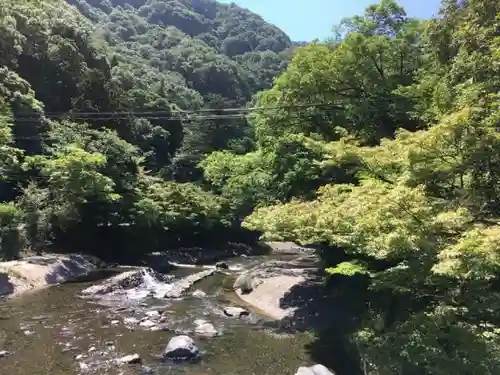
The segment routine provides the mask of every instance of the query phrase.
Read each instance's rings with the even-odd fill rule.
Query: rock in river
[[[256,287],[262,283],[261,279],[255,277],[246,271],[245,273],[243,273],[238,277],[234,283],[233,288],[234,290],[241,289],[242,293],[251,293]]]
[[[83,290],[81,294],[85,296],[98,296],[111,293],[119,289],[124,289],[135,288],[144,283],[144,278],[149,276],[161,280],[162,276],[153,270],[148,268],[141,268],[141,269],[124,272],[110,278],[100,284],[91,286]]]
[[[188,289],[195,283],[205,278],[214,274],[216,269],[212,269],[193,274],[179,280],[171,284],[171,288],[165,293],[165,298],[177,298],[181,297],[184,292]]]
[[[134,325],[139,323],[139,320],[137,318],[133,317],[125,317],[123,321],[125,325]]]
[[[140,363],[141,361],[141,359],[139,355],[137,354],[131,354],[133,355],[129,355],[116,359],[117,364],[133,364]]]
[[[296,373],[295,375],[335,375],[335,374],[328,370],[325,366],[319,364],[309,367],[300,367]]]
[[[184,335],[180,335],[172,338],[169,342],[163,353],[163,357],[167,359],[180,360],[187,360],[194,359],[200,356],[200,350],[196,345],[191,337]]]
[[[145,320],[140,322],[139,325],[139,326],[147,328],[150,328],[157,325],[158,324],[154,322],[151,320],[147,319]]]
[[[150,311],[146,311],[145,314],[147,317],[152,318],[158,317],[162,314],[158,311],[156,310],[152,310]]]
[[[207,337],[213,337],[219,335],[219,333],[213,324],[201,319],[199,319],[194,321],[195,329],[195,333],[200,336]]]
[[[170,326],[166,323],[160,323],[150,328],[150,331],[155,332],[159,332],[163,331],[164,332],[169,331],[171,330]]]
[[[228,306],[223,309],[224,314],[231,317],[237,317],[248,316],[249,314],[250,313],[246,310],[240,307],[232,307]]]
[[[200,290],[195,290],[192,294],[193,297],[202,298],[206,297],[207,295],[204,291]]]
[[[227,263],[223,262],[220,262],[216,263],[215,267],[218,269],[229,269],[229,265]]]

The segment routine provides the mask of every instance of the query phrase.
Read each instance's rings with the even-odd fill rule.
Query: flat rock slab
[[[242,294],[240,290],[236,292],[243,301],[259,309],[273,319],[280,320],[292,314],[295,309],[283,309],[280,305],[280,301],[284,296],[292,287],[307,280],[302,276],[277,276],[266,279],[249,294]]]
[[[40,256],[27,257],[21,260],[0,262],[0,294],[5,295],[11,294],[16,295],[20,294],[29,290],[35,290],[50,285],[62,283],[76,278],[97,268],[95,261],[89,257],[77,254],[69,254],[65,255],[53,254],[47,254]]]
[[[165,294],[164,298],[178,298],[182,296],[185,291],[189,289],[192,285],[201,280],[209,276],[213,275],[216,271],[215,269],[210,269],[205,271],[204,271],[193,274],[172,283],[170,288]]]

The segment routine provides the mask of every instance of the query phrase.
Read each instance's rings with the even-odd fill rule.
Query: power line
[[[259,106],[249,107],[227,108],[205,108],[189,110],[166,110],[144,111],[124,111],[104,112],[100,111],[92,112],[48,112],[37,114],[30,112],[20,112],[16,113],[16,118],[24,117],[24,115],[46,117],[48,118],[67,117],[75,118],[99,115],[117,118],[114,116],[122,116],[125,118],[133,117],[156,116],[162,117],[176,115],[180,118],[185,119],[179,115],[185,115],[203,113],[236,113],[242,113],[281,110],[289,110],[305,108],[328,108],[341,110],[344,109],[345,103],[339,100],[337,103],[329,103],[319,102],[304,104],[283,105],[275,106]],[[394,102],[398,100],[396,96],[391,98],[377,98],[377,102]],[[400,100],[411,99],[417,99],[412,97],[405,97]],[[212,115],[217,116],[217,114]]]
[[[92,116],[84,116],[67,114],[63,116],[56,117],[54,116],[49,119],[60,120],[80,120],[95,121],[128,120],[132,118],[141,118],[151,120],[174,121],[198,121],[232,119],[243,119],[247,118],[248,114],[242,113],[238,114],[204,115],[194,116],[162,115],[145,115],[142,113],[134,113],[134,115],[128,115],[124,116],[119,113],[115,115],[109,115],[105,116],[98,112],[97,112]],[[20,117],[14,116],[14,122],[35,122],[46,116],[34,117]],[[338,111],[341,107],[324,108],[322,112]]]
[[[149,120],[176,121],[185,121],[210,120],[233,119],[245,119],[247,115],[241,114],[236,114],[234,115],[223,115],[203,116],[191,117],[187,118],[177,117],[172,117],[166,116],[162,117],[158,116],[152,117],[144,117]],[[50,134],[26,136],[12,134],[12,137],[16,140],[54,140],[54,136],[51,136]],[[74,117],[67,120],[81,120],[100,121],[113,120],[130,119],[130,117],[106,117],[94,117],[93,118],[83,117],[80,118]],[[15,122],[25,123],[30,122],[38,121],[41,119],[16,118]],[[326,109],[321,113],[336,111],[336,107],[332,109]]]
[[[103,120],[101,121],[110,120],[129,120],[134,117],[137,118],[141,118],[153,120],[174,121],[184,121],[188,120],[192,121],[197,120],[207,120],[230,119],[241,119],[247,117],[242,114],[240,115],[225,115],[215,116],[217,115],[209,116],[186,117],[174,116],[143,116],[139,115],[131,116],[110,116],[112,115],[104,116],[96,116],[92,117],[86,116],[77,116],[57,117],[52,117],[52,119],[67,120],[87,120],[92,121]],[[14,117],[14,121],[19,122],[28,122],[39,121],[41,118]],[[96,115],[100,115],[97,112]]]
[[[47,117],[68,116],[72,116],[76,115],[81,116],[90,116],[98,114],[101,115],[121,115],[126,116],[149,115],[158,115],[162,116],[164,115],[168,116],[174,114],[184,114],[184,115],[201,113],[214,112],[226,113],[241,112],[266,111],[267,110],[294,109],[298,108],[321,107],[337,107],[339,110],[343,108],[333,103],[311,103],[309,104],[298,104],[292,105],[270,106],[245,107],[231,108],[205,108],[190,110],[174,110],[138,111],[124,111],[104,112],[100,111],[96,112],[49,112],[41,113],[38,115]],[[19,112],[15,115],[20,115],[27,114],[33,116],[33,112]]]
[[[208,120],[235,119],[243,119],[247,117],[244,115],[236,115],[232,116],[224,115],[219,116],[200,116],[189,118],[180,117],[172,116],[173,117],[165,116],[143,116],[145,117],[138,116],[134,118],[141,118],[151,120],[174,121],[185,121]],[[83,116],[79,117],[73,116],[71,117],[64,118],[62,117],[57,120],[75,120],[98,121],[127,120],[131,120],[132,116],[103,116],[87,117]],[[41,118],[14,118],[14,122],[30,122],[39,121]]]

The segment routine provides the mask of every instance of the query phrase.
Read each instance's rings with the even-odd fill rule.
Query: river
[[[207,293],[207,297],[199,298],[191,296],[175,300],[146,299],[138,305],[123,309],[110,306],[104,306],[78,296],[79,292],[96,282],[69,283],[26,294],[18,298],[0,303],[0,350],[7,350],[10,354],[0,360],[0,366],[3,374],[16,375],[41,375],[106,374],[138,375],[150,372],[159,375],[191,374],[197,375],[293,375],[299,366],[312,364],[305,348],[311,339],[310,334],[278,335],[273,332],[273,322],[263,316],[252,313],[251,318],[241,319],[226,317],[220,309],[237,301],[237,297],[223,288],[228,276],[218,274],[206,278],[193,287]],[[145,312],[154,308],[167,311],[169,328],[178,332],[192,330],[194,320],[202,318],[212,323],[221,333],[219,337],[203,338],[191,335],[203,353],[201,361],[187,364],[174,364],[161,361],[156,357],[164,348],[176,332],[155,332],[139,327],[130,328],[123,324],[124,318],[134,316],[141,318]],[[140,354],[143,364],[117,366],[113,360],[122,356],[135,353]],[[246,258],[230,259],[229,264],[242,264],[243,267],[270,259],[270,255]],[[175,278],[199,271],[199,269],[180,269],[173,272]]]

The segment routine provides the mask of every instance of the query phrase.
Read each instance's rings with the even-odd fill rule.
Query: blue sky
[[[331,35],[332,26],[339,23],[342,18],[362,13],[368,5],[379,2],[375,0],[232,0],[219,0],[220,2],[229,3],[233,2],[260,15],[269,22],[274,24],[283,30],[295,41],[309,41],[316,38],[323,39]],[[440,5],[441,0],[399,0],[400,4],[405,8],[409,16],[420,18],[429,18],[436,13]]]

